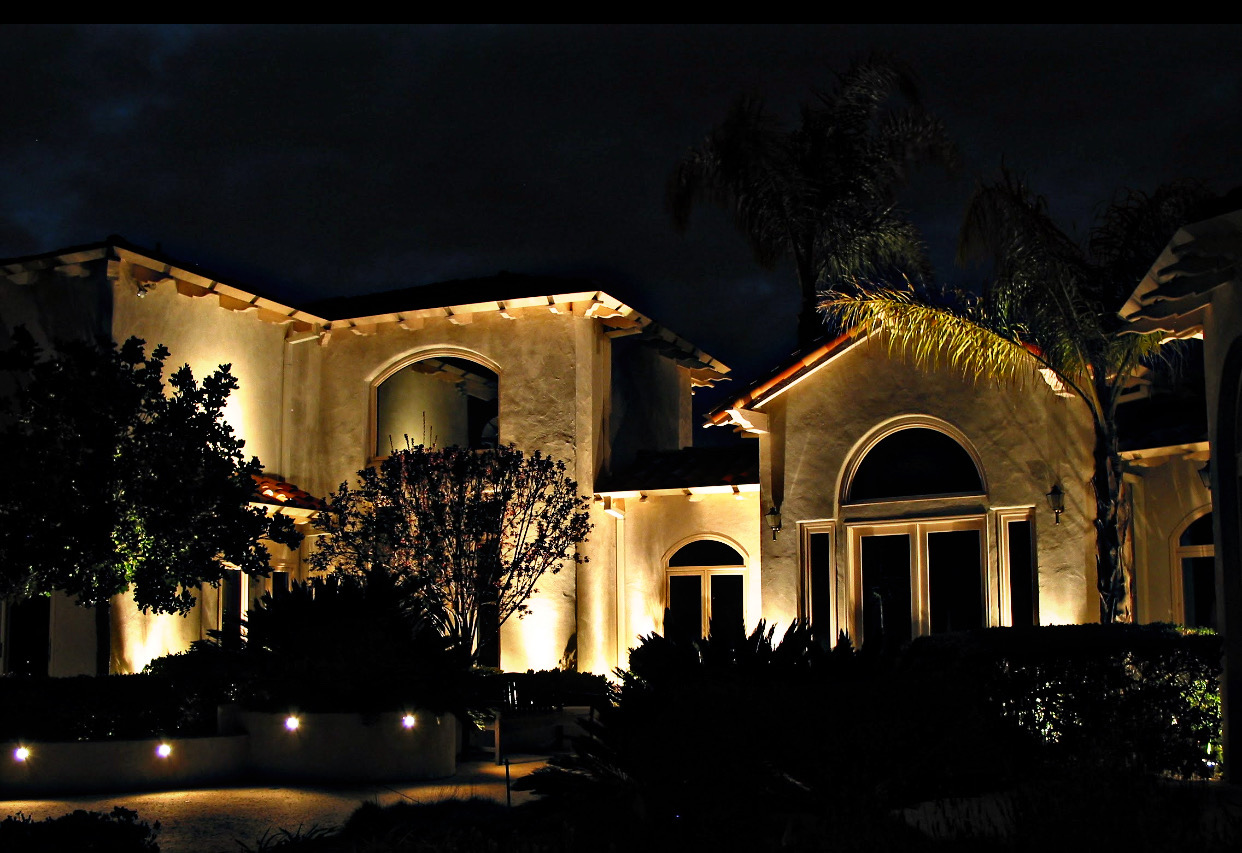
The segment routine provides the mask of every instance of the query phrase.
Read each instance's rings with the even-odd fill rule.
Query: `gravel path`
[[[157,840],[163,853],[239,853],[239,841],[253,850],[264,833],[303,828],[340,826],[362,802],[375,802],[385,806],[402,800],[424,802],[455,798],[485,797],[505,802],[505,769],[488,762],[459,763],[457,775],[447,779],[408,785],[335,788],[247,787],[102,795],[93,794],[57,799],[25,800],[0,800],[0,818],[20,812],[40,820],[83,809],[109,813],[116,804],[138,812],[140,820],[162,824]],[[541,757],[513,757],[509,766],[514,781],[544,764]],[[513,791],[514,805],[530,799],[530,793]]]

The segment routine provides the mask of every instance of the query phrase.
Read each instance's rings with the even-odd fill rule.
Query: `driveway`
[[[457,775],[444,780],[405,785],[332,788],[248,787],[81,796],[35,800],[0,800],[0,818],[20,812],[40,820],[82,809],[109,813],[116,804],[138,812],[141,821],[162,824],[157,839],[162,853],[237,853],[239,841],[254,850],[263,834],[342,825],[358,806],[367,801],[386,806],[400,801],[428,802],[453,798],[484,797],[506,802],[505,767],[488,762],[459,762]],[[511,779],[515,781],[546,763],[542,756],[515,756],[510,759]],[[513,791],[511,800],[515,805],[532,798],[532,793]]]

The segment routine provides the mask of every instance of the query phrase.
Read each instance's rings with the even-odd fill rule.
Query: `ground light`
[[[410,729],[414,727],[416,722],[414,714],[407,713],[402,718],[402,726],[407,729]]]
[[[286,719],[284,724],[286,729],[291,732],[294,732],[298,730],[300,726],[300,721],[298,717],[294,715],[290,715]]]
[[[30,757],[30,750],[24,746],[19,746],[14,751],[13,756],[15,761],[24,762]]]
[[[155,750],[157,756],[161,758],[167,758],[171,755],[172,747],[167,743],[160,743]]]

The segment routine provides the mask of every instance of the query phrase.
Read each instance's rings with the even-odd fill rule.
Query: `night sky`
[[[963,152],[961,174],[918,173],[902,200],[927,238],[941,281],[957,281],[951,253],[964,200],[978,180],[995,176],[1002,160],[1050,198],[1053,212],[1081,229],[1118,188],[1150,189],[1171,179],[1198,178],[1220,192],[1242,183],[1242,27],[540,27],[284,28],[143,27],[33,28],[8,26],[0,31],[4,108],[0,136],[0,256],[8,257],[94,241],[113,233],[252,284],[259,291],[294,303],[498,272],[589,276],[731,366],[742,382],[772,366],[793,348],[797,301],[792,268],[760,269],[723,213],[701,208],[685,237],[675,235],[663,206],[665,179],[680,156],[706,135],[740,93],[756,94],[787,119],[855,56],[881,49],[912,66],[926,107],[942,118]]]

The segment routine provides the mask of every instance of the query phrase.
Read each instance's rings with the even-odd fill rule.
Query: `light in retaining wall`
[[[171,745],[167,743],[160,743],[155,750],[157,756],[161,758],[167,758],[171,755],[172,749]]]
[[[31,752],[26,746],[19,746],[14,751],[13,756],[15,761],[24,762],[30,757]]]
[[[407,713],[402,718],[402,726],[406,729],[412,729],[415,725],[416,722],[414,714]]]
[[[288,731],[293,732],[298,731],[300,724],[300,719],[294,715],[290,715],[285,720],[285,727]]]

